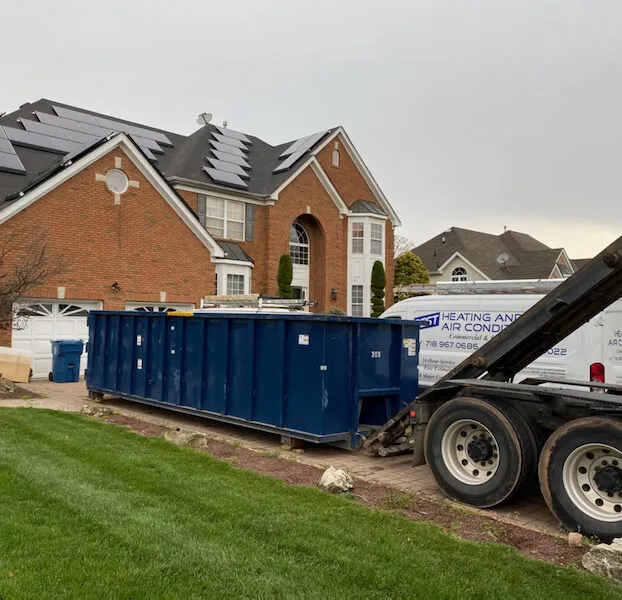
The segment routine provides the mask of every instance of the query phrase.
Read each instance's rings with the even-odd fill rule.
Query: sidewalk
[[[330,447],[307,444],[302,452],[282,450],[279,436],[161,409],[121,400],[106,398],[102,405],[108,406],[119,413],[156,424],[200,431],[213,438],[235,443],[256,451],[280,452],[282,457],[323,468],[330,466],[344,469],[353,475],[370,482],[378,483],[404,491],[423,495],[436,500],[444,498],[426,466],[411,467],[412,457],[407,455],[384,458],[375,458],[362,451],[354,452]],[[478,512],[511,524],[559,535],[561,531],[558,523],[546,506],[537,489],[533,493],[498,509],[483,511],[468,507],[470,511]],[[42,381],[37,381],[21,386],[46,397],[33,400],[0,400],[0,406],[26,406],[78,413],[85,404],[93,404],[87,395],[84,382],[59,384]]]

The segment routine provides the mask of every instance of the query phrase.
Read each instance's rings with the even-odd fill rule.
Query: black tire
[[[49,372],[48,376],[48,380],[51,382],[53,382],[53,373],[51,372]]]
[[[430,420],[426,429],[424,443],[426,460],[440,488],[450,497],[480,508],[488,508],[496,506],[508,500],[533,479],[537,470],[538,449],[535,436],[525,419],[510,406],[474,398],[465,397],[450,400],[437,409]],[[492,448],[498,445],[497,454],[492,456],[496,462],[496,470],[485,473],[486,478],[491,473],[490,477],[483,482],[473,483],[462,481],[455,476],[443,455],[443,438],[464,421],[473,421],[481,424],[489,431],[495,444]],[[468,469],[475,465],[469,464]],[[474,469],[474,474],[480,472]]]
[[[542,451],[539,462],[539,480],[542,493],[548,506],[562,524],[570,531],[578,531],[587,537],[595,537],[604,542],[610,542],[613,538],[622,537],[622,492],[616,491],[611,497],[594,485],[593,479],[589,479],[589,474],[594,472],[588,466],[586,475],[580,475],[582,467],[576,469],[573,457],[581,454],[578,450],[586,445],[586,461],[589,455],[594,456],[593,463],[598,463],[598,453],[587,447],[590,445],[610,447],[617,450],[618,454],[608,461],[612,468],[622,467],[622,461],[618,455],[622,455],[622,422],[614,419],[602,417],[589,417],[571,421],[556,430],[548,439]],[[588,477],[588,491],[581,495],[581,477]],[[588,514],[589,509],[611,514],[600,517]],[[604,460],[612,454],[610,449],[608,453],[599,457]],[[573,491],[573,480],[578,482]],[[564,465],[567,465],[567,472],[564,476]],[[593,482],[591,492],[589,482]],[[600,501],[602,506],[596,505]]]

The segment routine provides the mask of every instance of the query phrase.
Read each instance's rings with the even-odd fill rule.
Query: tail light
[[[605,383],[605,366],[601,363],[592,363],[590,366],[590,381],[594,382]]]

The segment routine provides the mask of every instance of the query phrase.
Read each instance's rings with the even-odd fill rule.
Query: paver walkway
[[[290,451],[282,450],[279,436],[153,407],[107,397],[103,404],[109,406],[119,413],[153,423],[203,432],[210,437],[240,444],[249,449],[260,451],[279,451],[284,458],[289,458],[320,467],[332,466],[345,469],[356,477],[388,486],[407,492],[417,493],[435,499],[445,498],[436,484],[427,466],[412,467],[412,456],[406,455],[384,458],[376,458],[363,451],[353,452],[330,447],[307,444],[302,451]],[[558,535],[562,532],[558,523],[546,506],[539,492],[536,488],[532,493],[498,509],[481,511],[468,506],[468,510],[482,513],[505,522]],[[30,406],[78,413],[84,405],[93,403],[87,396],[84,382],[59,384],[42,381],[35,381],[23,387],[46,397],[33,400],[0,400],[0,406]]]

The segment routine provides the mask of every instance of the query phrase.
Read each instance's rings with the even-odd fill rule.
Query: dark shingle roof
[[[435,272],[457,252],[491,279],[542,279],[550,277],[562,249],[552,249],[527,234],[512,231],[508,231],[498,236],[491,234],[454,227],[416,247],[411,251],[421,258],[429,272]],[[507,255],[505,266],[498,263],[497,258],[502,255]]]
[[[354,202],[350,208],[353,213],[359,213],[363,214],[366,213],[382,215],[386,215],[386,212],[380,207],[374,203],[370,201],[364,200],[359,199]]]
[[[186,136],[57,102],[43,99],[22,105],[19,109],[0,118],[0,126],[16,129],[25,129],[20,119],[38,122],[37,112],[56,116],[55,106],[80,112],[91,116],[114,120],[131,128],[138,127],[163,134],[172,142],[173,146],[161,145],[161,153],[154,152],[152,156],[157,159],[156,165],[167,179],[178,178],[217,188],[228,188],[226,184],[214,182],[203,169],[208,156],[213,157],[210,141],[214,133],[219,133],[218,128],[211,124],[205,125],[190,135]],[[288,170],[277,173],[272,173],[282,160],[279,155],[294,142],[273,146],[254,136],[247,136],[251,141],[247,158],[251,168],[248,181],[248,189],[242,190],[255,195],[264,196],[270,194],[289,178],[294,170],[308,158],[309,152],[316,148],[333,130],[324,133],[308,151],[298,158]],[[14,148],[26,170],[25,174],[8,173],[0,170],[0,200],[20,191],[39,178],[42,174],[62,161],[62,154],[42,149],[25,148],[13,142]]]
[[[232,242],[218,241],[219,246],[223,249],[224,253],[224,258],[231,260],[244,261],[249,262],[253,262],[252,258],[243,250],[239,244]]]

